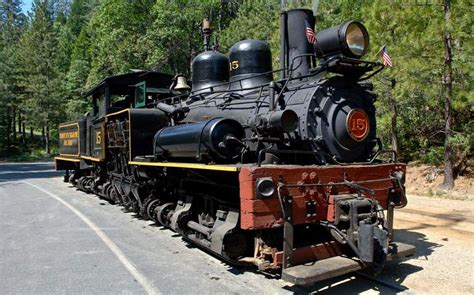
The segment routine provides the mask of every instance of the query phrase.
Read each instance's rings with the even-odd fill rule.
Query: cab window
[[[145,81],[137,84],[136,83],[135,92],[135,107],[142,107],[146,105],[146,85]]]

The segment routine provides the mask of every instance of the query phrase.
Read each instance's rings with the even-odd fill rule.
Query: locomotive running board
[[[310,285],[320,281],[352,272],[362,269],[364,266],[360,261],[340,256],[336,256],[315,262],[310,265],[299,265],[287,268],[282,271],[282,278],[283,280],[297,285],[304,286]],[[411,245],[402,243],[391,243],[389,253],[387,257],[387,261],[392,261],[399,258],[411,256],[415,254],[415,247]]]

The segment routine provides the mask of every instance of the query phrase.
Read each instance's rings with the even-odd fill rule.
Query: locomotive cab
[[[78,169],[84,171],[92,169],[96,166],[104,162],[106,157],[105,145],[106,143],[105,131],[106,116],[112,113],[119,112],[123,110],[134,106],[141,107],[153,102],[152,98],[156,100],[161,99],[166,99],[174,94],[168,89],[173,80],[173,76],[162,73],[147,71],[134,71],[134,72],[113,76],[106,78],[89,91],[84,94],[84,97],[92,99],[92,110],[86,114],[80,120],[64,123],[60,125],[60,155],[54,159],[58,170],[73,170]],[[72,180],[81,177],[80,175],[75,175]],[[70,152],[74,149],[74,153]]]

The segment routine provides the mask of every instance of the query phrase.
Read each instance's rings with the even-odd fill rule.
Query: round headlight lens
[[[267,198],[272,196],[274,194],[275,190],[275,186],[271,177],[265,177],[257,180],[256,187],[257,193],[259,196]]]
[[[365,28],[361,24],[354,22],[348,25],[346,32],[346,43],[349,49],[355,56],[359,57],[363,56],[366,52],[368,48],[368,44],[369,42],[368,38],[368,34]]]

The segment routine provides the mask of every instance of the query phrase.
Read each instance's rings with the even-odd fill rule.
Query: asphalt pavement
[[[196,248],[171,231],[155,225],[149,221],[140,220],[130,213],[124,213],[121,208],[91,195],[77,190],[62,180],[62,173],[54,171],[53,163],[1,163],[0,171],[0,294],[180,294],[247,293],[272,294],[317,291],[324,293],[344,293],[379,292],[386,289],[379,284],[349,275],[320,283],[309,290],[296,288],[276,278],[272,278],[251,270],[233,267]]]

